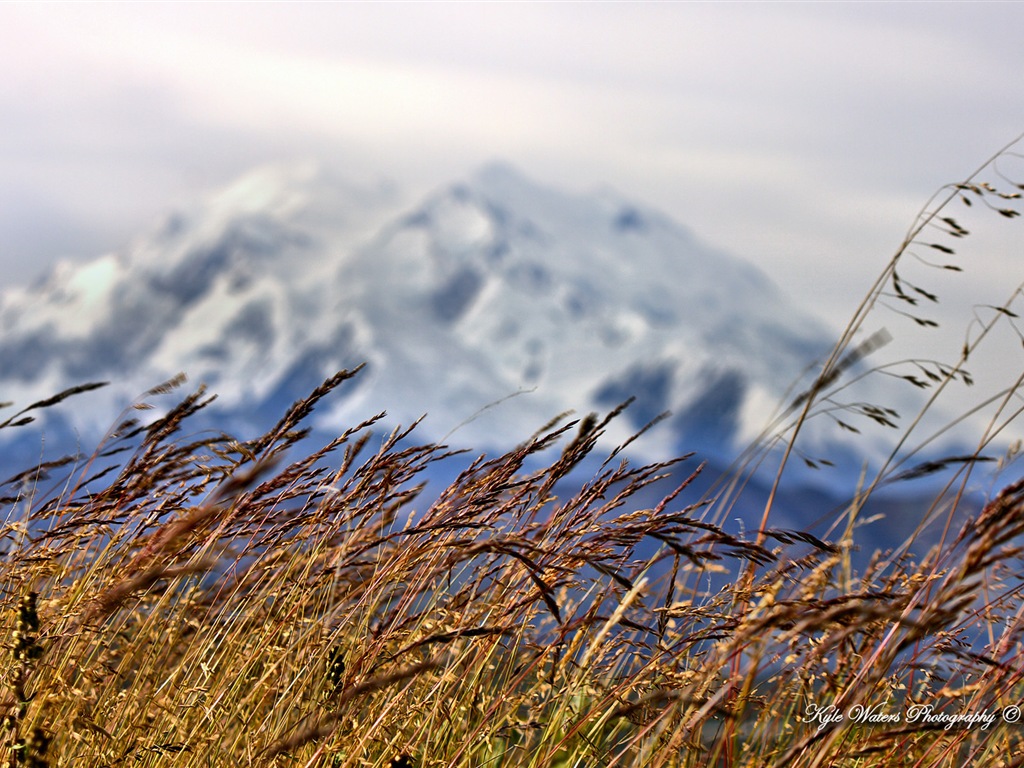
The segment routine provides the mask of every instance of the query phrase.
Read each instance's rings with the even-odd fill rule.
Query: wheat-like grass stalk
[[[1024,484],[1010,481],[967,521],[955,516],[970,469],[1009,421],[1020,381],[1008,385],[976,454],[908,465],[903,453],[866,481],[826,536],[771,526],[772,497],[750,537],[729,532],[723,523],[751,468],[784,443],[783,465],[800,452],[795,437],[808,417],[850,418],[840,402],[842,388],[883,339],[850,345],[887,285],[896,301],[927,295],[901,272],[901,261],[928,228],[941,224],[950,238],[967,232],[945,209],[953,200],[978,198],[1007,219],[1011,194],[971,179],[923,214],[824,367],[710,498],[691,491],[704,466],[680,466],[692,457],[634,467],[618,445],[587,475],[582,471],[621,408],[575,421],[555,420],[503,455],[468,459],[437,443],[415,444],[416,426],[380,435],[376,416],[311,450],[305,423],[316,404],[359,371],[342,371],[294,405],[268,433],[246,440],[223,434],[187,439],[184,427],[213,401],[201,387],[145,426],[130,414],[185,385],[180,377],[145,394],[90,457],[53,460],[13,474],[5,484],[0,628],[10,649],[1,693],[8,765],[456,767],[707,766],[884,766],[1012,765],[1022,751],[1020,731],[1005,726],[944,729],[941,719],[1008,710],[1023,700],[1021,574]],[[931,553],[914,560],[911,546],[874,557],[859,572],[853,558],[862,512],[885,484],[946,471],[960,472],[943,533]],[[913,368],[938,388],[964,382],[966,362],[999,323],[1011,323],[1013,295],[972,332],[960,361]],[[43,408],[68,407],[89,384],[34,403],[0,423],[0,429],[21,429]],[[439,461],[465,464],[442,491],[427,494],[426,479]],[[869,421],[891,420],[883,405],[851,407]],[[828,705],[845,715],[839,722],[813,716]],[[914,708],[930,707],[935,718],[910,721]],[[944,491],[924,516],[935,517],[950,494]]]

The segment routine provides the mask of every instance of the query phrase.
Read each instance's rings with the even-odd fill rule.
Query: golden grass
[[[283,458],[303,432],[291,417],[266,436],[243,444],[224,436],[179,443],[182,423],[203,401],[190,398],[138,435],[138,445],[104,477],[31,494],[41,481],[24,474],[4,532],[2,633],[10,640],[4,696],[6,747],[11,765],[184,765],[478,766],[901,765],[1006,764],[1021,749],[1020,731],[1001,723],[944,730],[935,723],[905,721],[913,704],[928,705],[944,716],[1000,712],[1023,699],[1018,535],[1024,532],[1024,481],[1005,488],[948,546],[925,562],[849,576],[849,538],[829,544],[797,532],[766,530],[743,540],[706,521],[706,506],[683,503],[692,475],[651,509],[629,505],[639,489],[665,483],[673,462],[634,467],[614,457],[589,479],[573,471],[593,449],[608,420],[552,428],[502,456],[476,460],[433,500],[423,500],[421,475],[445,448],[409,445],[408,432],[373,439],[368,422],[310,456],[285,464]],[[812,709],[833,704],[847,720],[820,728]],[[879,724],[847,722],[858,707],[900,719]],[[645,539],[663,544],[659,557],[640,562],[634,550]],[[294,410],[302,416],[329,385]],[[547,455],[546,467],[528,470],[528,461]]]
[[[770,526],[771,499],[760,526],[741,538],[721,526],[735,486],[723,486],[716,505],[688,493],[699,468],[679,483],[676,461],[632,467],[614,450],[592,475],[580,470],[619,408],[607,417],[550,425],[504,456],[476,458],[441,493],[425,494],[423,482],[433,463],[453,458],[441,444],[415,445],[413,429],[375,436],[373,418],[307,455],[303,423],[318,401],[357,371],[341,372],[291,408],[267,434],[246,442],[223,434],[187,439],[188,420],[211,402],[201,388],[148,426],[126,418],[84,465],[55,461],[15,475],[5,484],[0,635],[6,638],[1,747],[10,766],[386,766],[545,767],[644,766],[1004,766],[1024,764],[1024,730],[1012,719],[1024,697],[1022,559],[1024,481],[1010,483],[924,559],[878,557],[860,574],[851,561],[857,519],[866,497],[893,475],[881,475],[839,515],[847,523],[834,542]],[[762,446],[780,437],[789,459],[802,423],[834,395],[829,389],[871,349],[852,344],[851,330],[808,390],[793,401]],[[0,424],[11,429],[93,384],[35,403]],[[931,372],[941,386],[964,376],[961,364]],[[951,196],[1006,194],[966,181]],[[948,199],[925,216],[959,237],[960,224],[938,216]],[[886,409],[861,406],[862,417],[889,420]],[[661,502],[644,507],[633,500],[658,488]],[[870,302],[897,276],[895,258]],[[978,455],[952,458],[948,464],[969,468]],[[183,382],[177,379],[146,394],[165,395]],[[643,559],[638,548],[654,541],[659,554]],[[744,459],[764,461],[759,446]]]

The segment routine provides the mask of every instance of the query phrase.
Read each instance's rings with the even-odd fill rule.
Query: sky
[[[961,179],[1024,130],[1024,3],[296,3],[0,3],[0,287],[31,282],[58,259],[88,259],[125,246],[169,210],[263,163],[320,158],[361,181],[390,178],[414,197],[468,175],[492,159],[507,161],[538,181],[580,193],[609,187],[667,213],[709,243],[759,264],[805,308],[841,328],[928,198],[943,184]],[[983,243],[961,284],[974,292],[1022,280],[1018,235]]]

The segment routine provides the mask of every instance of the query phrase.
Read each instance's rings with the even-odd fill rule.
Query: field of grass
[[[314,451],[302,440],[310,412],[354,371],[340,373],[294,406],[269,433],[251,440],[190,431],[190,419],[210,402],[201,388],[149,423],[125,417],[89,459],[28,467],[1,485],[0,636],[4,637],[0,746],[10,766],[461,766],[594,768],[604,766],[1004,766],[1024,764],[1024,671],[1022,578],[1024,481],[1008,480],[966,524],[949,530],[922,560],[880,553],[865,570],[851,564],[860,508],[890,474],[868,479],[840,516],[846,523],[828,543],[800,531],[772,529],[770,500],[761,523],[742,538],[721,527],[729,487],[707,500],[668,478],[677,461],[633,467],[618,449],[599,457],[598,438],[617,413],[549,424],[503,456],[464,459],[465,470],[442,492],[425,493],[422,480],[430,466],[449,457],[444,445],[417,445],[415,429],[382,436],[370,419]],[[815,380],[745,460],[763,463],[762,447],[775,447],[781,469],[797,452],[796,435],[818,407],[836,413],[832,389],[870,347],[852,340],[885,291],[894,302],[919,297],[897,270],[926,228],[939,225],[950,238],[966,233],[946,209],[963,198],[1013,219],[1013,191],[969,180],[925,211]],[[0,424],[0,430],[17,428],[45,407],[72,407],[82,386],[27,407]],[[963,361],[924,369],[934,391],[964,379]],[[977,455],[917,467],[920,474],[955,468],[962,484]],[[930,509],[907,512],[955,517],[957,485]],[[180,379],[147,393],[134,410],[181,390]],[[984,325],[964,342],[964,362],[989,333]],[[1009,300],[991,313],[991,324],[1014,320]],[[1000,433],[994,427],[979,437],[979,455]],[[639,491],[662,498],[654,505],[631,504]],[[860,416],[888,420],[884,406],[870,406]],[[661,547],[653,558],[637,554],[653,541]],[[1016,403],[1018,384],[1011,384],[1004,402]]]

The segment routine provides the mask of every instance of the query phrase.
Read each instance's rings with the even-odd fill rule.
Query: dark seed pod
[[[344,653],[342,649],[336,646],[330,652],[328,659],[328,666],[326,676],[327,681],[330,686],[332,694],[337,693],[344,681],[345,669],[346,669],[343,657]]]

